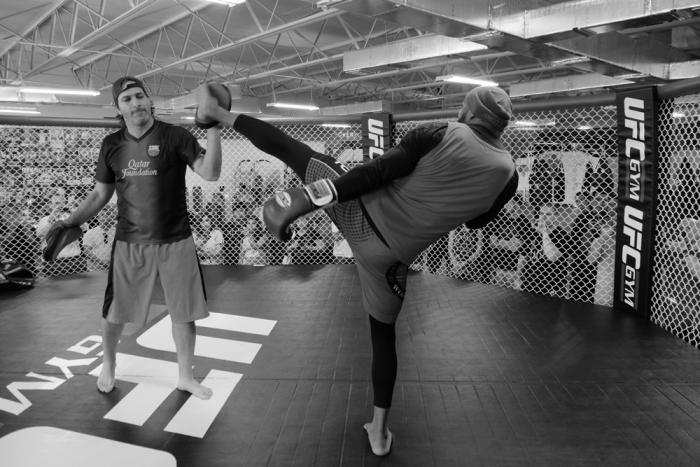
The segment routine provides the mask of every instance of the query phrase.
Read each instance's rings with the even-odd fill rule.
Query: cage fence
[[[482,229],[474,230],[461,226],[427,248],[412,266],[429,272],[569,299],[608,305],[612,304],[613,264],[617,179],[616,113],[613,107],[593,107],[580,109],[518,114],[503,136],[504,145],[514,157],[519,175],[518,193],[494,221]],[[423,122],[407,122],[396,126],[395,139],[399,140],[403,135]]]
[[[700,95],[696,94],[662,101],[659,113],[659,136],[657,201],[653,284],[652,291],[651,317],[652,321],[695,346],[700,346],[700,123]]]
[[[459,227],[428,247],[411,265],[412,269],[580,301],[611,305],[613,290],[617,166],[616,117],[614,106],[520,113],[504,133],[503,144],[513,154],[520,177],[517,194],[495,221],[479,231]],[[95,163],[102,139],[114,129],[41,126],[0,126],[0,260],[20,262],[38,278],[107,269],[116,218],[115,199],[97,216],[84,226],[83,239],[65,249],[54,263],[44,263],[40,254],[49,224],[74,209],[93,187]],[[207,183],[188,170],[186,183],[188,207],[200,261],[205,264],[246,265],[353,263],[352,253],[337,228],[319,211],[297,222],[295,242],[280,243],[264,229],[259,211],[263,201],[280,189],[301,184],[285,165],[254,147],[248,140],[229,128],[222,130],[223,165],[220,180]],[[659,173],[651,320],[696,346],[700,344],[700,97],[696,94],[661,101],[659,121]],[[340,128],[307,123],[279,125],[283,131],[349,166],[363,163],[359,123]],[[429,121],[397,122],[392,137],[396,145],[408,131]],[[204,142],[206,132],[192,127],[193,133]]]
[[[610,253],[610,230],[614,228],[614,205],[616,177],[615,109],[599,107],[519,114],[502,139],[515,158],[520,177],[517,196],[493,223],[480,231],[459,227],[428,247],[410,267],[423,271],[561,297],[604,304],[611,304],[612,267]],[[94,165],[103,136],[114,130],[88,128],[0,127],[2,135],[2,253],[28,266],[38,278],[107,268],[116,215],[113,205],[83,227],[86,231],[80,243],[66,249],[55,263],[44,263],[40,256],[45,231],[52,220],[70,211],[93,187]],[[222,130],[223,165],[220,180],[207,183],[189,170],[187,174],[187,199],[194,238],[202,264],[243,265],[352,263],[352,254],[337,228],[320,212],[306,217],[295,225],[295,241],[282,244],[264,230],[260,214],[261,204],[277,190],[301,183],[284,164],[259,150],[232,128]],[[307,123],[279,125],[282,130],[319,152],[329,154],[348,166],[362,163],[361,132],[359,123],[340,128]],[[392,141],[396,145],[407,132],[426,121],[397,122]],[[192,127],[193,133],[205,143],[205,131]]]

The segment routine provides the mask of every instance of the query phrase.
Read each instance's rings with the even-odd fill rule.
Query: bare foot
[[[177,387],[178,389],[184,391],[189,392],[196,397],[204,400],[208,400],[213,394],[212,389],[202,385],[195,380],[179,380]]]
[[[372,452],[377,456],[387,456],[391,451],[393,440],[393,434],[386,428],[386,433],[382,433],[380,429],[375,428],[371,423],[367,423],[363,427],[367,434]]]
[[[97,385],[98,391],[105,393],[109,393],[114,389],[115,383],[115,369],[116,365],[103,362],[100,374],[97,380]]]

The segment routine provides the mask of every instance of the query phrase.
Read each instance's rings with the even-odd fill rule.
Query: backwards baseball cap
[[[464,123],[483,127],[495,136],[499,137],[507,126],[509,121],[512,117],[512,104],[510,99],[506,92],[499,87],[493,86],[480,86],[469,91],[466,95],[458,117],[459,121]]]
[[[144,93],[148,96],[148,93],[142,81],[136,78],[129,76],[125,76],[118,79],[113,83],[112,88],[112,93],[115,106],[118,105],[118,99],[120,94],[125,91],[129,89],[137,87],[142,89]]]

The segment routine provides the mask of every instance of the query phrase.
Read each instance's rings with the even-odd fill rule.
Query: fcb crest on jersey
[[[160,153],[160,149],[159,145],[149,145],[147,149],[147,152],[148,156],[153,158],[158,157]]]

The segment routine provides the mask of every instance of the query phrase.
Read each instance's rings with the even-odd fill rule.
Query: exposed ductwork
[[[497,2],[490,0],[352,0],[335,5],[336,8],[401,24],[410,24],[432,33],[467,40],[484,45],[493,50],[508,51],[540,60],[545,63],[569,63],[573,69],[611,76],[636,74],[644,80],[650,76],[663,81],[686,76],[695,63],[682,64],[692,57],[668,45],[645,38],[636,39],[616,33],[601,34],[590,37],[581,37],[579,31],[606,25],[612,29],[621,29],[636,19],[665,14],[678,9],[700,7],[699,0],[574,0],[543,7],[535,0],[505,0]],[[363,57],[359,52],[357,56],[365,58],[365,67],[375,66],[375,60],[368,51]],[[359,58],[351,65],[356,68],[362,67]]]
[[[370,47],[354,51],[344,52],[343,57],[343,70],[346,71],[412,61],[436,57],[441,57],[472,52],[487,49],[484,45],[445,36],[431,34],[392,42],[380,46]]]
[[[616,32],[612,32],[589,37],[584,37],[556,42],[552,46],[562,50],[590,57],[606,63],[611,63],[632,71],[666,80],[670,78],[669,63],[689,61],[690,56],[683,52],[658,41],[646,37],[642,38],[632,38]]]

